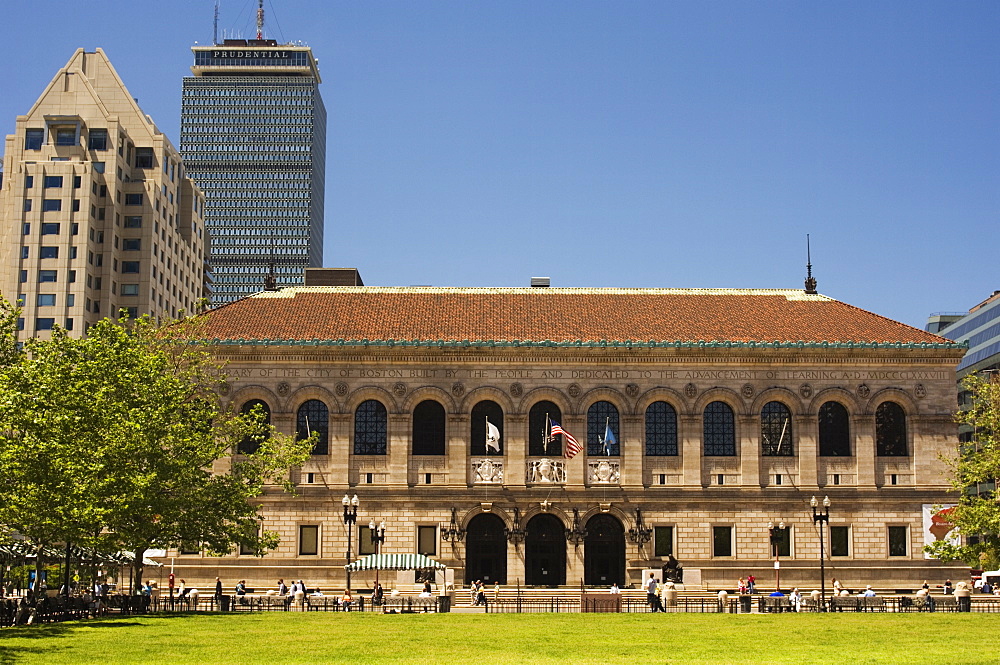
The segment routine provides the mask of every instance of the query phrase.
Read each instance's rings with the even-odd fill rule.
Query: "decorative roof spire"
[[[807,234],[807,276],[805,280],[805,294],[817,294],[817,280],[812,275],[811,256],[809,234]]]
[[[263,40],[264,13],[263,0],[258,0],[257,21],[257,40]]]

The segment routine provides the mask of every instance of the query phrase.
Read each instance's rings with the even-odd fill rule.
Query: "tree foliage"
[[[956,420],[972,431],[972,441],[961,445],[954,458],[948,460],[952,473],[951,485],[957,498],[956,506],[939,512],[937,518],[954,526],[954,533],[964,536],[965,544],[955,544],[946,540],[938,540],[924,549],[945,561],[960,560],[975,568],[996,569],[1000,563],[1000,503],[995,484],[1000,476],[1000,383],[991,376],[970,375],[963,382],[964,387],[971,395],[971,401],[956,414]]]
[[[141,559],[145,550],[193,544],[218,554],[239,546],[260,554],[278,544],[276,534],[262,530],[255,499],[271,484],[288,485],[287,470],[307,460],[313,441],[280,435],[256,413],[240,414],[223,411],[215,391],[221,373],[205,347],[192,341],[197,335],[197,323],[185,320],[162,328],[145,317],[136,321],[113,322],[107,318],[89,329],[85,339],[73,339],[57,329],[50,340],[27,340],[22,353],[0,370],[0,523],[39,546],[70,542],[107,551],[128,550],[136,552],[138,582],[141,578]],[[261,444],[253,454],[233,456],[238,442],[249,435]]]

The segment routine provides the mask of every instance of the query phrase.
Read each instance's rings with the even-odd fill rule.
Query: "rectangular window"
[[[319,529],[318,525],[300,525],[299,530],[299,555],[319,555],[318,547],[319,543],[318,541]]]
[[[908,556],[907,531],[907,526],[888,526],[888,542],[889,556],[897,556],[904,557]]]
[[[772,547],[772,556],[775,552],[773,551],[776,547],[778,557],[791,557],[791,547],[790,528],[787,527],[783,529],[774,528],[774,539]]]
[[[142,216],[126,216],[124,222],[124,228],[142,228]]]
[[[713,556],[718,557],[732,557],[733,530],[731,526],[713,526]]]
[[[55,294],[37,294],[36,299],[36,306],[42,307],[43,306],[55,306],[56,302],[56,298]]]
[[[122,261],[122,266],[121,273],[140,273],[140,262],[136,261]]]
[[[44,318],[36,318],[36,323],[35,327],[36,331],[41,331],[52,330],[55,324],[55,319],[50,317]]]
[[[77,144],[76,129],[56,129],[56,133],[55,142],[57,146],[73,146]]]
[[[41,150],[44,140],[44,130],[40,129],[27,129],[25,135],[25,150]]]
[[[88,144],[88,149],[93,150],[107,150],[108,134],[107,129],[92,129],[89,131]]]
[[[52,282],[57,282],[57,270],[39,270],[39,283]]]
[[[82,180],[81,176],[74,176],[73,179],[73,188],[77,189],[81,188],[82,184]]]
[[[418,526],[417,541],[417,553],[428,556],[436,556],[437,530],[435,526]]]
[[[41,235],[56,235],[60,234],[61,230],[60,223],[50,223],[43,223],[41,226]]]
[[[67,297],[67,301],[66,303],[67,307],[73,307],[75,304],[75,294],[68,294]]]
[[[68,271],[68,282],[71,283],[75,283],[76,281],[76,272],[75,270],[72,270]]]
[[[22,318],[18,318],[17,323],[17,330],[22,331],[24,330],[24,319]]]
[[[44,188],[61,188],[63,185],[63,176],[44,176]]]
[[[72,318],[67,318],[65,324],[65,329],[68,331],[72,331],[74,328],[74,319]]]
[[[74,199],[72,203],[72,211],[75,212],[79,212],[81,208],[81,203],[79,199]]]
[[[26,259],[29,258],[29,247],[23,245],[22,250],[22,259]]]
[[[62,201],[59,199],[43,199],[43,211],[61,211],[61,205]]]
[[[654,528],[654,556],[659,557],[667,557],[673,555],[673,542],[674,526],[658,526]]]
[[[830,556],[848,557],[850,553],[849,540],[849,526],[830,526]]]
[[[143,193],[126,193],[125,198],[125,205],[143,205]]]
[[[30,212],[32,209],[32,200],[30,199],[25,199],[24,202],[23,210],[26,212]]]
[[[26,270],[21,270],[20,273],[20,283],[26,283],[28,280],[28,271]]]
[[[91,162],[94,172],[104,174],[105,172],[105,162]]]
[[[40,258],[45,259],[51,259],[58,258],[59,252],[59,247],[55,246],[42,246],[40,249]]]
[[[124,308],[126,312],[128,318],[134,320],[138,318],[138,308],[134,306]]]
[[[371,531],[367,525],[358,525],[358,537],[357,541],[358,551],[358,555],[362,555],[375,554],[375,547],[371,537]]]
[[[34,179],[32,175],[26,175],[25,178],[25,189],[29,189],[33,187],[33,179]]]
[[[139,295],[139,284],[122,284],[121,289],[121,295],[126,296],[135,296]]]
[[[125,238],[122,242],[122,246],[123,250],[128,251],[139,251],[141,248],[141,239],[135,238]]]
[[[149,147],[137,147],[135,151],[135,166],[138,168],[152,168],[154,164],[154,156],[153,149]]]
[[[77,223],[73,223],[71,228],[72,230],[71,231],[72,235],[78,235],[79,233],[79,224]]]

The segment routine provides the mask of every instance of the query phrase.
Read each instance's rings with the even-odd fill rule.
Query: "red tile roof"
[[[258,294],[208,312],[204,334],[207,339],[232,340],[378,340],[511,341],[596,342],[600,341],[761,342],[856,342],[947,343],[943,338],[821,295],[810,295],[794,290],[504,288],[365,287],[299,287]]]

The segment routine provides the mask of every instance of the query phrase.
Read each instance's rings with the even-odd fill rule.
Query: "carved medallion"
[[[915,387],[914,393],[917,398],[924,398],[926,395],[926,390],[923,384],[918,383]]]
[[[465,387],[463,383],[457,382],[452,385],[451,391],[454,396],[459,397],[463,395],[465,391]]]
[[[510,394],[514,397],[521,397],[523,394],[523,388],[522,384],[516,382],[509,385],[509,390]]]
[[[392,390],[394,395],[398,397],[403,397],[406,393],[407,389],[405,384],[400,382],[401,383],[395,383]]]
[[[579,385],[575,383],[573,383],[568,386],[568,392],[571,397],[575,398],[579,397],[581,393],[581,389]]]
[[[227,396],[231,390],[231,385],[227,382],[222,382],[219,386],[219,393],[224,396]]]
[[[349,390],[348,384],[344,382],[338,382],[335,386],[335,394],[339,397],[343,397],[348,394]]]
[[[865,384],[861,384],[857,387],[856,391],[859,397],[865,399],[869,397],[871,392],[869,387]]]
[[[741,392],[742,396],[746,399],[752,399],[755,393],[755,389],[750,383],[742,385]]]
[[[697,387],[692,383],[688,383],[684,389],[684,393],[687,398],[692,399],[697,396]]]
[[[805,383],[800,386],[799,391],[802,398],[807,399],[811,397],[813,393],[813,389],[811,385],[807,383]]]
[[[286,397],[290,392],[290,385],[286,382],[283,381],[278,384],[276,389],[278,395],[282,397]]]
[[[625,390],[626,394],[630,397],[635,398],[639,393],[639,385],[632,383],[626,385]]]

